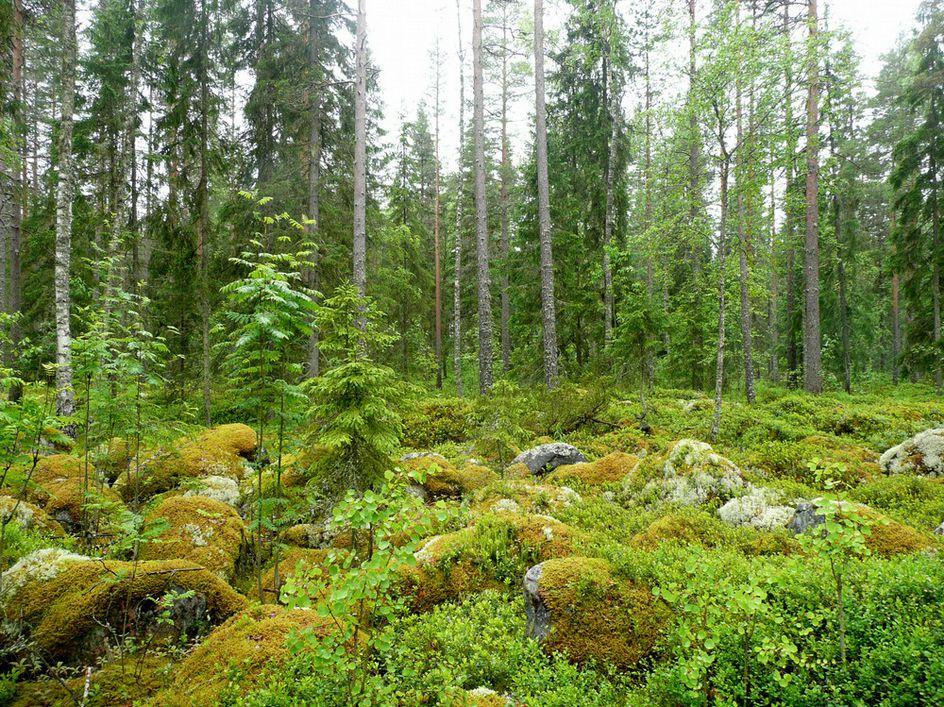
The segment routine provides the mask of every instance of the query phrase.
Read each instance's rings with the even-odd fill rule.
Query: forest
[[[944,0],[902,1],[899,37],[880,54],[839,18],[873,10],[845,0],[0,0],[0,705],[564,707],[578,705],[944,705],[944,348],[941,313],[944,152]],[[391,36],[425,12],[422,80],[385,61]]]

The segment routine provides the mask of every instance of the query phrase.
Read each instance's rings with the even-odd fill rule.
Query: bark
[[[938,174],[936,162],[932,157],[929,168],[932,180],[931,198],[932,206],[932,276],[931,281],[932,303],[932,335],[934,346],[934,375],[936,388],[939,396],[944,388],[944,372],[942,372],[942,358],[940,350],[941,344],[942,326],[941,322],[940,269],[941,226],[940,217]]]
[[[746,190],[748,185],[744,183],[748,173],[747,161],[750,160],[750,152],[744,144],[742,98],[740,85],[737,92],[736,110],[738,153],[738,161],[737,210],[739,269],[740,319],[745,382],[745,393],[748,404],[752,404],[756,399],[753,362],[751,316],[749,297],[749,280],[748,251],[750,247],[747,226]]]
[[[486,189],[484,131],[484,98],[482,52],[482,0],[473,0],[473,83],[474,107],[475,177],[476,247],[479,343],[479,390],[483,394],[489,391],[493,383],[492,360],[492,319],[489,264]]]
[[[612,340],[614,324],[614,303],[613,280],[609,248],[613,237],[615,217],[615,191],[614,187],[617,155],[618,120],[616,107],[618,103],[612,83],[612,71],[607,59],[604,58],[603,66],[604,78],[604,99],[610,123],[610,128],[607,140],[607,158],[605,180],[605,199],[604,222],[603,257],[602,265],[604,285],[604,345],[608,347]]]
[[[714,413],[711,434],[712,443],[717,442],[720,429],[722,413],[726,306],[725,266],[726,254],[726,235],[728,208],[730,160],[729,156],[725,155],[722,160],[720,180],[720,208],[718,254],[718,295],[719,311],[716,356]]]
[[[209,85],[208,67],[209,17],[205,0],[200,5],[201,36],[200,89],[200,106],[199,177],[197,192],[197,246],[199,273],[199,302],[201,317],[202,363],[202,389],[204,420],[206,426],[211,426],[211,370],[209,329],[210,325],[210,314],[208,268],[209,186],[208,188],[209,112]]]
[[[789,387],[797,387],[799,383],[799,356],[795,326],[797,313],[796,296],[796,266],[795,219],[793,198],[795,187],[794,181],[796,146],[793,111],[793,82],[791,57],[789,53],[784,68],[785,87],[785,105],[784,116],[786,135],[787,156],[785,168],[786,189],[784,195],[784,204],[785,220],[784,225],[786,294],[785,299],[786,359],[788,381]],[[783,13],[783,32],[789,39],[789,3],[784,3]]]
[[[459,397],[463,396],[461,320],[462,307],[461,296],[463,209],[463,195],[464,177],[462,167],[465,143],[465,77],[464,73],[465,55],[463,47],[460,0],[456,0],[457,14],[459,77],[459,170],[457,180],[455,244],[454,248],[453,335],[454,373],[456,380],[456,392]]]
[[[354,175],[353,258],[353,268],[354,282],[362,296],[366,294],[366,72],[366,0],[358,0],[356,29],[355,64],[356,81],[355,90],[355,130]]]
[[[770,256],[769,268],[770,272],[768,319],[768,327],[770,352],[768,372],[772,383],[780,384],[779,351],[779,282],[777,253],[778,249],[776,223],[776,177],[771,169],[770,180],[770,211],[771,217]]]
[[[72,217],[72,206],[74,191],[74,171],[72,146],[76,64],[76,52],[75,5],[74,0],[62,0],[61,93],[62,112],[58,144],[59,164],[59,177],[57,189],[54,282],[56,337],[56,388],[57,414],[66,417],[71,416],[75,412],[71,355],[71,336],[70,313],[71,308],[70,275]]]
[[[501,311],[500,320],[501,355],[503,372],[507,374],[510,369],[511,343],[510,332],[510,306],[508,264],[509,250],[509,186],[511,167],[509,160],[508,127],[508,99],[509,95],[508,76],[508,3],[503,3],[502,8],[503,16],[502,20],[501,73],[501,164],[500,187],[500,220],[501,224],[500,247],[500,255],[502,266],[500,278]]]
[[[653,224],[652,173],[652,134],[653,130],[652,109],[653,96],[651,83],[650,50],[650,40],[647,29],[645,41],[644,70],[645,96],[645,143],[644,166],[644,201],[645,227],[650,239],[655,236],[651,231]],[[654,299],[654,268],[651,248],[647,248],[646,265],[646,290],[649,308],[653,307]],[[647,344],[645,354],[644,370],[645,378],[645,389],[651,388],[654,382],[655,363],[652,350]],[[646,337],[648,345],[648,331]]]
[[[819,168],[819,92],[818,52],[816,45],[818,41],[818,25],[817,0],[808,0],[809,49],[807,117],[807,130],[806,235],[804,252],[805,302],[804,333],[804,387],[807,392],[822,393],[820,312],[819,291],[819,233],[818,210]]]
[[[435,147],[434,206],[434,343],[436,374],[436,387],[441,390],[443,386],[442,329],[442,298],[440,224],[441,199],[440,170],[440,78],[438,44],[437,40],[437,51],[436,55],[437,63],[435,87],[434,131]]]
[[[12,209],[9,233],[9,283],[10,313],[16,315],[20,313],[22,289],[21,284],[21,251],[22,191],[21,175],[13,170]],[[18,129],[22,120],[21,110],[24,57],[23,51],[24,33],[24,12],[22,0],[13,0],[13,24],[12,71],[13,122]],[[11,347],[8,359],[16,361],[21,337],[21,324],[14,319],[11,329]],[[22,394],[22,386],[15,384],[10,387],[9,396],[11,400],[19,400]],[[69,10],[64,8],[64,14],[69,15]],[[74,4],[71,13],[74,22]]]
[[[545,382],[548,388],[553,388],[557,385],[558,371],[555,299],[554,294],[554,270],[549,199],[547,134],[545,95],[544,55],[543,0],[534,0],[534,39],[536,134],[535,138],[540,242],[541,295],[545,375]]]
[[[900,277],[896,266],[893,266],[891,288],[891,317],[892,339],[892,377],[895,384],[900,382],[900,367],[899,360],[902,342],[901,329],[900,296]],[[891,213],[891,231],[894,233],[896,214],[894,208]],[[897,259],[893,257],[893,264]]]
[[[309,222],[306,227],[307,237],[312,244],[311,264],[307,269],[307,286],[315,292],[319,285],[319,261],[318,242],[320,231],[320,194],[322,147],[322,115],[321,88],[318,84],[322,76],[321,70],[320,47],[318,39],[318,23],[321,12],[321,0],[309,0],[309,62],[311,74],[311,84],[309,88],[309,118],[310,122],[307,207]],[[310,378],[317,377],[320,372],[320,356],[319,331],[312,321],[312,326],[308,344],[306,374]]]

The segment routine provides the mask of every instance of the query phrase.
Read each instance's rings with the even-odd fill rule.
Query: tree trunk
[[[653,130],[652,109],[653,97],[651,80],[649,24],[647,20],[646,36],[644,41],[645,127],[644,182],[644,202],[645,228],[648,235],[647,241],[655,237],[651,231],[653,223],[652,174],[652,134]],[[646,264],[646,292],[648,305],[651,309],[654,304],[654,267],[651,247],[647,247]],[[652,349],[647,344],[645,352],[644,371],[645,375],[644,390],[650,389],[654,383],[655,362]],[[648,344],[649,331],[645,335]]]
[[[891,318],[892,340],[892,375],[893,383],[898,384],[900,380],[900,369],[899,360],[902,342],[901,331],[900,296],[900,277],[896,267],[892,272],[891,293]],[[891,231],[894,232],[895,227],[896,211],[892,208],[891,215]],[[893,256],[893,263],[897,260]]]
[[[819,234],[818,211],[819,167],[819,94],[818,53],[816,46],[818,39],[818,25],[817,0],[808,0],[809,49],[807,123],[806,237],[804,259],[805,293],[804,342],[804,387],[807,392],[822,393],[820,312],[819,291]]]
[[[930,169],[932,181],[931,197],[932,207],[932,277],[931,281],[932,303],[932,333],[934,348],[934,375],[936,388],[939,395],[944,387],[944,373],[942,371],[941,338],[942,333],[941,314],[940,280],[941,276],[940,267],[940,247],[941,235],[938,177],[936,161],[932,158],[930,162]]]
[[[718,257],[718,301],[719,305],[718,330],[716,353],[715,390],[714,412],[711,433],[712,442],[716,443],[719,435],[722,414],[725,336],[726,302],[725,268],[726,252],[726,231],[727,225],[730,160],[729,156],[725,155],[722,161],[720,180],[720,207]]]
[[[473,66],[475,174],[476,246],[479,346],[479,390],[483,394],[489,391],[493,384],[492,361],[492,320],[489,263],[485,165],[484,102],[482,51],[482,13],[481,0],[473,0]]]
[[[545,382],[548,388],[555,388],[558,376],[556,314],[554,290],[554,271],[549,196],[547,132],[545,96],[543,8],[543,0],[534,0],[534,52],[535,74],[536,132],[535,138],[540,242],[541,294],[545,375]]]
[[[312,244],[311,264],[307,269],[307,286],[313,291],[317,291],[319,284],[319,246],[317,242],[320,232],[320,195],[322,144],[322,109],[321,94],[322,88],[319,84],[322,77],[318,36],[318,24],[321,12],[321,0],[309,0],[309,64],[311,85],[308,93],[310,122],[307,207],[309,222],[306,227],[307,237]],[[317,377],[320,372],[320,349],[318,328],[313,323],[308,344],[306,374],[309,378]]]
[[[209,117],[209,77],[208,73],[209,51],[209,17],[206,6],[206,0],[202,0],[200,7],[201,36],[200,87],[200,133],[199,156],[199,179],[197,191],[198,214],[197,219],[197,246],[199,273],[199,301],[201,317],[202,359],[202,387],[204,422],[209,427],[211,423],[211,396],[210,323],[210,314],[208,268],[209,187],[208,183]]]
[[[465,144],[465,125],[464,121],[465,109],[465,78],[464,74],[465,56],[463,45],[460,0],[456,0],[457,16],[459,76],[459,166],[457,179],[456,220],[454,252],[454,276],[453,337],[454,369],[457,396],[462,397],[463,393],[461,319],[462,234],[463,230],[463,192],[464,178],[462,166]]]
[[[72,375],[70,311],[71,307],[70,278],[72,207],[74,191],[74,170],[72,145],[75,90],[76,56],[75,0],[62,0],[61,91],[62,113],[60,124],[58,151],[59,159],[59,177],[57,190],[54,283],[56,335],[56,387],[57,415],[67,417],[75,412]]]
[[[799,357],[795,324],[797,315],[796,296],[796,262],[794,196],[795,186],[794,182],[796,151],[796,138],[793,113],[793,96],[792,53],[789,48],[784,70],[785,90],[784,122],[785,126],[787,155],[785,169],[784,211],[785,215],[783,238],[785,245],[785,277],[786,281],[785,312],[786,358],[788,385],[793,388],[799,385]],[[784,3],[783,12],[783,33],[790,42],[789,13],[789,3]]]
[[[772,383],[776,385],[780,383],[779,353],[779,285],[777,253],[778,249],[776,223],[776,178],[773,168],[770,174],[770,212],[771,223],[769,267],[770,273],[770,293],[768,309],[768,327],[770,351],[768,372]]]
[[[510,332],[510,306],[508,265],[509,251],[509,184],[511,172],[509,157],[508,122],[508,21],[507,14],[509,5],[505,2],[502,6],[501,91],[501,152],[500,217],[501,224],[500,255],[502,266],[500,279],[501,289],[501,352],[503,372],[507,374],[510,369],[511,343]]]
[[[366,79],[366,61],[366,0],[358,0],[356,29],[355,64],[356,79],[355,94],[355,129],[354,174],[353,257],[353,268],[354,282],[361,295],[366,295]]]
[[[12,209],[9,233],[9,281],[10,313],[17,315],[21,309],[21,262],[20,253],[21,243],[22,201],[23,192],[20,173],[11,169],[12,193]],[[24,56],[24,41],[25,27],[22,0],[14,0],[13,7],[12,67],[13,121],[16,129],[20,129],[22,117],[21,111]],[[21,334],[21,323],[14,320],[11,329],[11,348],[8,359],[15,361],[18,356]],[[14,401],[19,400],[22,394],[22,387],[18,384],[13,384],[9,392],[9,398]],[[74,4],[72,4],[71,14],[74,22]],[[64,7],[63,13],[68,15],[70,11]],[[64,5],[72,1],[64,0]],[[74,58],[71,64],[74,68],[75,62]]]
[[[442,301],[440,222],[441,201],[440,168],[440,68],[440,57],[437,39],[434,122],[435,158],[434,193],[434,341],[434,346],[436,373],[436,386],[440,391],[443,386],[442,333]]]
[[[756,399],[753,362],[751,316],[749,297],[749,269],[747,257],[750,246],[747,231],[746,191],[748,170],[746,162],[751,158],[750,152],[744,144],[742,92],[739,84],[737,91],[736,110],[738,154],[737,215],[739,267],[740,321],[745,382],[745,393],[748,404],[753,404]]]
[[[603,63],[604,89],[604,100],[609,119],[610,127],[607,139],[607,158],[605,180],[605,193],[603,259],[602,263],[604,286],[604,345],[608,347],[612,340],[614,324],[614,301],[613,280],[610,253],[609,251],[614,231],[615,211],[615,191],[614,186],[617,156],[618,121],[617,112],[618,103],[612,80],[612,68],[605,56]]]

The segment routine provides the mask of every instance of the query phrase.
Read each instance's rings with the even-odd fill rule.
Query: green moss
[[[82,479],[85,475],[85,464],[83,459],[69,454],[54,454],[39,459],[32,474],[31,480],[35,483],[45,485],[71,479]],[[89,474],[93,476],[94,472],[90,467]]]
[[[452,601],[472,592],[518,585],[528,567],[548,559],[566,556],[575,552],[575,544],[586,539],[582,533],[550,517],[530,514],[499,513],[482,516],[472,525],[459,531],[433,538],[416,553],[418,566],[402,569],[402,590],[413,595],[413,610],[423,611],[445,601]]]
[[[144,515],[148,524],[155,524],[163,520],[167,526],[157,537],[142,545],[140,555],[143,560],[185,559],[194,562],[226,579],[232,578],[235,573],[237,562],[246,541],[246,532],[242,519],[231,506],[220,501],[201,496],[171,496],[164,498]]]
[[[327,635],[333,628],[332,619],[321,617],[314,611],[300,609],[288,610],[273,606],[256,606],[233,617],[213,631],[179,666],[168,689],[154,696],[150,704],[156,707],[199,706],[217,704],[231,686],[233,677],[241,693],[259,684],[267,669],[275,669],[290,658],[287,640],[294,631],[308,631],[319,636]]]
[[[571,505],[581,497],[570,489],[549,485],[530,483],[531,477],[529,473],[527,479],[508,479],[495,481],[472,494],[471,506],[474,513],[483,514],[503,509],[538,514],[555,512]]]
[[[403,416],[403,442],[406,447],[417,449],[427,449],[448,442],[463,442],[468,440],[475,425],[475,411],[472,403],[462,398],[440,398],[422,402]]]
[[[35,647],[48,661],[87,662],[107,651],[107,639],[126,628],[133,635],[154,633],[171,637],[198,632],[205,623],[216,624],[245,607],[247,601],[212,572],[185,560],[141,562],[137,563],[75,558],[57,564],[55,570],[34,575],[5,595],[2,607],[4,619],[23,623]],[[180,600],[171,611],[174,621],[172,625],[159,624],[156,619],[158,601],[169,592],[193,592],[193,598]],[[191,615],[196,607],[200,607],[199,616]]]
[[[406,471],[421,471],[427,474],[423,487],[432,499],[457,498],[468,495],[477,490],[484,487],[498,478],[492,470],[484,466],[466,463],[461,469],[439,455],[428,455],[399,461],[399,466]]]
[[[895,555],[908,554],[925,550],[939,550],[944,548],[944,543],[911,527],[895,521],[867,506],[856,504],[857,513],[866,518],[869,524],[866,544],[873,553],[883,557],[890,557]]]
[[[320,568],[324,563],[330,551],[326,549],[311,549],[296,547],[288,547],[279,553],[278,573],[280,587],[288,577],[294,576],[299,569],[306,570]],[[275,566],[274,560],[263,574],[262,579],[263,595],[266,603],[278,603],[278,597],[276,585]]]
[[[646,587],[614,577],[608,564],[604,560],[580,557],[568,557],[547,561],[542,565],[538,593],[550,612],[551,628],[543,644],[546,650],[564,652],[573,662],[582,663],[590,661],[609,663],[622,667],[631,666],[651,652],[669,619],[669,610],[662,602],[656,599]]]
[[[933,531],[944,519],[944,479],[936,479],[900,474],[897,474],[873,480],[850,491],[849,498],[884,512],[894,519],[925,531]]]
[[[99,487],[91,482],[86,490],[84,479],[80,476],[46,482],[44,488],[49,494],[42,506],[46,513],[62,525],[66,530],[75,534],[88,532],[95,535],[98,542],[103,543],[116,533],[123,505],[119,496],[107,486]]]
[[[547,480],[554,483],[573,483],[588,487],[619,483],[636,468],[639,460],[636,456],[620,452],[613,452],[595,461],[562,466],[556,469],[547,476]]]
[[[51,517],[41,508],[25,500],[21,500],[8,496],[0,496],[0,518],[5,518],[12,513],[12,520],[25,529],[35,530],[49,536],[58,537],[64,536],[65,532],[61,524]]]
[[[880,475],[876,453],[859,445],[824,436],[809,436],[797,441],[772,441],[762,443],[743,456],[745,465],[754,467],[772,476],[820,487],[823,483],[808,466],[818,459],[820,467],[828,468],[828,477],[849,487]]]
[[[173,448],[158,453],[144,465],[141,476],[129,480],[126,476],[120,476],[115,486],[126,500],[133,497],[147,498],[174,488],[187,479],[209,476],[222,476],[239,480],[245,473],[245,460],[255,452],[257,445],[256,433],[251,428],[242,424],[226,424],[206,430],[195,437],[179,440]]]
[[[136,655],[108,662],[90,676],[88,699],[84,703],[89,707],[112,707],[116,705],[129,705],[150,696],[167,684],[171,663],[168,658],[158,655]],[[85,676],[80,676],[67,681],[65,686],[53,679],[20,684],[11,707],[74,707],[76,697],[81,699],[85,689]]]

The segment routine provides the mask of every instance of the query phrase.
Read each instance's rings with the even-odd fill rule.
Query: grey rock
[[[817,512],[817,507],[812,503],[806,502],[802,502],[797,505],[793,518],[788,523],[786,528],[795,534],[801,534],[812,528],[821,524],[825,521],[825,517],[821,514]]]
[[[528,468],[531,474],[537,476],[549,473],[558,467],[587,461],[586,457],[575,447],[565,443],[555,442],[553,443],[543,444],[523,452],[513,459],[512,464],[522,463]]]
[[[523,583],[528,637],[540,641],[546,639],[551,627],[551,620],[550,611],[539,594],[542,571],[542,563],[532,567],[526,572]]]
[[[933,531],[933,535],[944,536],[944,521],[940,522],[942,523]]]

